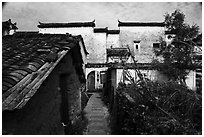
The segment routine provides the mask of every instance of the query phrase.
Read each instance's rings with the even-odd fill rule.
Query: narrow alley
[[[2,2],[2,86],[2,135],[202,135],[202,91],[202,13],[202,2],[127,2],[122,2],[34,2]]]
[[[102,98],[100,93],[93,93],[88,102],[87,105],[84,110],[85,114],[85,116],[88,120],[88,123],[86,129],[83,134],[86,135],[106,135],[110,134],[110,131],[108,119],[109,115],[108,109],[103,103],[101,98]]]

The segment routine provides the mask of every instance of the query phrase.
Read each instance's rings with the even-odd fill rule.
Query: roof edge
[[[93,21],[89,22],[76,22],[62,23],[43,23],[39,22],[39,25],[36,26],[39,28],[57,28],[72,27],[95,27],[95,18]]]
[[[109,30],[108,29],[107,34],[119,34],[120,32],[120,30]]]
[[[129,26],[144,26],[159,27],[164,27],[165,25],[165,23],[163,22],[123,22],[119,20],[118,21],[118,27],[124,26],[128,27]]]
[[[108,31],[108,27],[104,27],[106,28],[94,28],[93,32],[94,30],[94,33],[106,33]]]

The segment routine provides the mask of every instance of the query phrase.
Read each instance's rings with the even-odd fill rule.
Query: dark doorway
[[[89,73],[87,77],[87,89],[90,90],[90,91],[95,89],[95,71],[93,71]]]

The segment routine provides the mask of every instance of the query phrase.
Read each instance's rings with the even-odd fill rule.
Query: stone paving
[[[108,125],[108,118],[109,114],[108,109],[103,103],[101,99],[101,97],[100,93],[93,93],[93,94],[90,98],[87,104],[87,105],[84,110],[85,114],[85,116],[88,120],[88,125],[87,123],[86,131],[84,131],[84,135],[109,135],[110,133],[110,129]]]

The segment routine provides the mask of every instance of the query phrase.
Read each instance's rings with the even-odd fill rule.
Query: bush
[[[117,113],[120,124],[121,134],[202,134],[202,97],[186,87],[178,84],[174,82],[169,82],[162,84],[156,83],[158,82],[147,81],[148,89],[145,87],[143,82],[138,83],[129,85],[119,84],[120,85],[117,90],[118,100],[118,109]],[[123,93],[127,93],[135,100],[134,104],[127,100]]]

